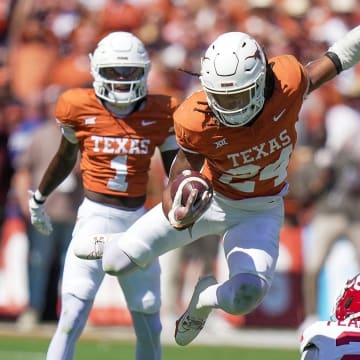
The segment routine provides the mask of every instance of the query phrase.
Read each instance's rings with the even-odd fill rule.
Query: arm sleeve
[[[336,60],[334,61],[334,53],[339,60],[341,64],[341,70],[347,70],[360,61],[360,24],[345,35],[345,36],[334,43],[329,49],[327,55],[334,63],[337,67],[339,73],[339,65]]]

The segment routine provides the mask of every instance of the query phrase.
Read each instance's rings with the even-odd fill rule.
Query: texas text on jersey
[[[284,187],[287,174],[287,168],[297,137],[295,126],[308,84],[303,66],[293,56],[285,55],[270,60],[276,78],[273,95],[268,101],[266,106],[258,116],[255,122],[250,126],[228,127],[220,124],[216,127],[216,118],[209,113],[204,91],[197,92],[187,99],[174,114],[174,120],[178,144],[186,150],[203,154],[210,161],[205,161],[203,172],[213,182],[214,190],[229,198],[236,200],[257,196],[267,196],[279,194]]]
[[[172,114],[177,105],[177,101],[173,97],[162,95],[147,95],[144,108],[128,115],[124,118],[117,118],[105,108],[99,101],[93,89],[69,89],[59,98],[56,109],[56,117],[61,126],[70,127],[75,133],[77,140],[82,148],[81,169],[83,176],[83,184],[85,189],[99,193],[116,196],[122,195],[132,197],[143,196],[146,192],[146,186],[148,179],[148,172],[150,161],[156,147],[160,147],[162,151],[171,150],[177,147],[174,134]]]

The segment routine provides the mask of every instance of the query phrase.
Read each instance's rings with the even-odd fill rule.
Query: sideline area
[[[237,329],[231,326],[220,319],[215,314],[211,314],[205,327],[193,344],[204,345],[224,345],[244,347],[278,348],[291,349],[297,349],[299,345],[300,334],[296,330],[290,329],[252,328],[254,329],[244,328]],[[80,339],[111,341],[118,339],[125,340],[135,340],[134,334],[131,326],[93,326],[87,325]],[[14,322],[0,322],[0,337],[6,336],[37,337],[50,339],[55,330],[55,324],[42,324],[30,331],[19,331],[16,327]],[[175,320],[167,317],[163,322],[162,340],[164,344],[176,345],[173,337]]]

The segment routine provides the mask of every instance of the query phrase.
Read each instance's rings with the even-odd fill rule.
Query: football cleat
[[[82,259],[91,260],[101,259],[103,255],[104,247],[105,243],[109,241],[111,238],[110,234],[95,234],[86,239],[87,241],[82,240],[75,242],[74,248],[74,252],[76,256]]]
[[[210,286],[217,284],[217,282],[213,275],[205,275],[199,279],[187,309],[182,315],[176,322],[175,335],[175,340],[177,344],[183,346],[187,345],[194,340],[203,328],[208,317],[212,309],[211,307],[207,307],[202,309],[198,309],[196,308],[199,298],[200,293],[204,290]]]

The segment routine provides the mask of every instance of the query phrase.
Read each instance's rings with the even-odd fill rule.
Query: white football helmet
[[[260,112],[263,107],[265,100],[264,92],[265,88],[266,68],[266,58],[264,53],[259,45],[253,38],[246,34],[241,32],[229,32],[221,35],[210,45],[201,61],[201,74],[200,79],[206,94],[209,105],[212,110],[219,121],[225,125],[232,127],[243,126],[248,123]]]
[[[94,78],[93,85],[97,96],[115,105],[126,105],[134,103],[147,95],[147,78],[150,68],[150,60],[144,45],[137,37],[130,33],[126,32],[113,32],[108,35],[99,42],[93,53],[89,55],[91,63],[91,72]]]

